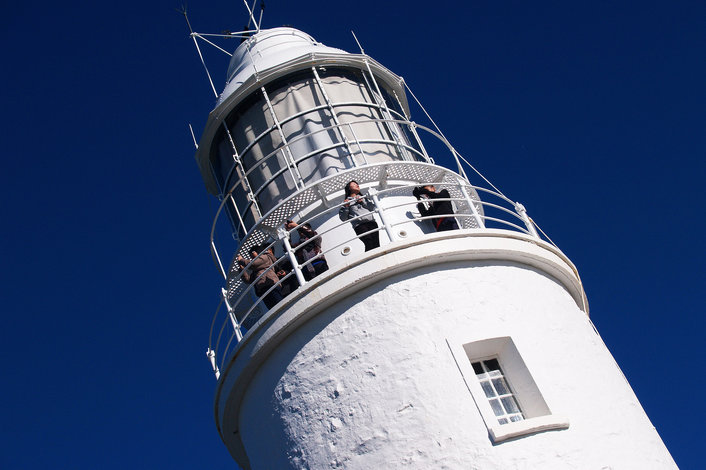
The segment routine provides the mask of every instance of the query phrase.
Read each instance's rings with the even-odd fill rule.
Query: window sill
[[[500,424],[489,426],[489,433],[494,443],[499,443],[516,437],[545,431],[565,429],[569,428],[569,419],[564,417],[553,415],[547,415],[501,425]]]

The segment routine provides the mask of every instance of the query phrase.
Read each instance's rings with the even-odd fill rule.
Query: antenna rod
[[[247,26],[249,29],[251,22],[254,23],[255,27],[258,33],[259,31],[259,27],[253,13],[253,11],[256,0],[253,1],[253,8],[252,8],[248,5],[247,0],[242,0],[245,5],[248,11],[250,16],[250,20],[248,22]]]
[[[181,11],[187,23],[187,25],[190,31],[190,35],[193,40],[197,50],[198,54],[206,72],[209,81],[215,96],[217,99],[218,94],[214,85],[211,77],[201,52],[200,48],[196,39],[197,33],[194,33],[189,21],[187,13],[185,7]]]
[[[365,53],[362,46],[358,40],[358,39],[355,34],[353,30],[351,30],[351,32],[357,44],[361,51],[361,55],[362,53],[364,55]]]
[[[265,8],[265,4],[264,0],[261,0],[260,7],[260,12],[259,21],[257,27],[258,33],[260,30],[262,21],[263,13]]]
[[[232,54],[206,38],[202,35],[199,33],[194,33],[196,37],[197,37],[202,40],[224,53],[231,57],[232,57]]]
[[[188,124],[191,134],[196,150],[198,150],[198,144],[195,137],[193,129],[191,123]]]

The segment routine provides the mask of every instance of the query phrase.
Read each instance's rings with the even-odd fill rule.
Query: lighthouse
[[[540,231],[522,205],[509,199],[476,172],[434,125],[415,122],[405,81],[363,52],[352,53],[329,47],[293,27],[260,30],[244,40],[232,55],[225,86],[205,126],[195,157],[207,189],[221,201],[211,232],[212,257],[223,277],[220,302],[213,318],[207,354],[217,379],[214,414],[220,437],[240,467],[262,469],[298,468],[601,469],[677,468],[670,455],[592,323],[578,271],[571,261]]]

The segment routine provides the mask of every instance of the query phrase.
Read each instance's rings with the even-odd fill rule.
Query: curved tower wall
[[[612,358],[585,315],[559,283],[542,272],[518,263],[481,262],[437,263],[390,277],[343,299],[296,330],[273,351],[251,380],[240,407],[240,433],[253,468],[433,468],[469,468],[496,469],[519,468],[670,468],[671,459]],[[474,378],[462,345],[488,339],[508,337],[513,341],[552,414],[561,416],[570,427],[495,444],[491,438],[466,381]]]
[[[467,468],[490,469],[523,468],[677,468],[602,340],[581,307],[581,292],[569,262],[547,247],[532,245],[522,237],[485,236],[449,238],[439,233],[424,243],[410,243],[386,254],[341,269],[320,280],[316,288],[273,313],[242,344],[220,384],[216,400],[216,415],[224,441],[241,465],[252,468]],[[497,357],[526,417],[517,435],[503,435],[480,386],[472,364],[473,360]]]
[[[330,49],[291,27],[260,32],[237,48],[229,72],[229,81],[206,125],[197,157],[208,190],[221,197],[239,246],[226,256],[247,255],[264,241],[280,260],[292,260],[300,286],[269,309],[243,276],[241,268],[214,252],[227,283],[222,296],[227,310],[222,324],[213,323],[209,357],[219,380],[215,400],[215,418],[222,440],[243,468],[676,468],[673,461],[589,319],[585,295],[575,267],[557,248],[540,239],[521,205],[513,203],[508,210],[487,201],[493,192],[471,185],[461,169],[459,174],[435,165],[411,121],[401,79],[367,57]],[[357,180],[375,201],[382,245],[365,253],[349,222],[337,219],[346,181]],[[330,269],[305,283],[283,224],[284,220],[310,221],[319,232]],[[421,219],[411,191],[415,185],[431,183],[449,191],[459,229],[436,234],[430,220]]]

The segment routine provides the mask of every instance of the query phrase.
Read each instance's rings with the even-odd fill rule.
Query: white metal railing
[[[426,224],[425,220],[437,218],[433,215],[424,217],[416,211],[417,200],[411,195],[414,187],[429,184],[449,191],[449,199],[434,199],[438,202],[449,201],[455,206],[454,216],[461,229],[500,229],[518,232],[553,243],[533,222],[522,205],[507,198],[479,173],[456,151],[440,133],[405,119],[365,119],[359,121],[335,124],[292,139],[260,160],[251,168],[240,173],[237,181],[231,182],[214,219],[211,232],[211,251],[215,263],[225,280],[227,287],[221,290],[221,300],[212,321],[207,354],[217,378],[227,358],[251,328],[267,310],[264,299],[285,284],[296,289],[308,284],[303,272],[315,259],[300,262],[297,253],[303,246],[292,247],[289,241],[292,230],[284,230],[283,223],[306,209],[306,218],[298,220],[298,224],[310,223],[315,228],[320,227],[320,221],[329,221],[316,237],[323,241],[321,256],[331,255],[366,233],[341,241],[339,228],[352,222],[331,223],[343,202],[333,202],[334,198],[340,199],[343,186],[352,179],[367,187],[375,206],[375,214],[381,225],[374,231],[385,232],[389,243],[397,242],[395,227],[404,224]],[[280,175],[316,155],[344,145],[354,166],[339,173],[313,182],[296,191],[267,212],[250,228],[244,236],[217,240],[217,223],[222,223],[232,230],[229,219],[222,216],[227,205],[234,209],[241,228],[247,229],[232,193],[239,185],[248,186],[249,199],[243,213],[256,202],[259,194]],[[247,258],[254,245],[261,250],[282,251],[275,265],[291,264],[291,270],[258,297],[255,292],[257,281],[265,276],[265,272],[246,283],[235,259],[239,254]],[[377,122],[389,126],[404,126],[410,130],[418,147],[407,144],[400,139],[359,139],[354,127]],[[318,133],[335,130],[338,135],[345,136],[345,128],[353,140],[343,139],[295,158],[288,148]],[[379,144],[394,146],[417,156],[420,161],[398,160],[370,164],[365,151]],[[455,166],[455,172],[436,165],[418,135],[418,129],[431,134],[448,151]],[[249,188],[248,176],[281,152],[289,152],[287,163],[257,189]],[[414,217],[396,222],[388,216],[406,209]],[[467,168],[491,188],[470,183]],[[312,203],[318,201],[320,206],[311,211]],[[224,265],[224,259],[233,259],[228,266]],[[244,269],[249,269],[253,263],[251,259]],[[395,196],[395,200],[391,202],[386,198]],[[339,236],[329,236],[335,231]]]
[[[241,242],[247,242],[248,235],[240,237],[234,234],[242,229],[246,234],[253,225],[258,226],[271,213],[279,214],[281,210],[270,211],[263,216],[257,203],[258,198],[268,185],[273,184],[283,173],[292,171],[291,165],[295,167],[304,161],[317,155],[347,145],[343,142],[333,142],[325,147],[318,148],[292,161],[288,159],[288,164],[272,174],[268,180],[255,189],[250,188],[249,176],[267,164],[287,147],[295,145],[303,139],[308,139],[322,132],[328,132],[336,128],[341,132],[346,128],[355,138],[358,151],[351,155],[355,167],[370,166],[366,156],[366,150],[371,151],[370,146],[383,144],[397,147],[401,146],[424,162],[433,162],[426,149],[421,143],[421,139],[416,137],[416,143],[419,148],[393,140],[377,139],[358,139],[354,129],[357,125],[384,122],[413,129],[417,137],[417,129],[427,132],[436,138],[445,147],[455,164],[457,173],[466,178],[464,164],[475,172],[491,187],[501,195],[500,191],[487,181],[466,161],[455,150],[440,134],[428,128],[406,120],[365,119],[358,121],[329,126],[290,140],[287,146],[277,148],[261,159],[251,168],[240,173],[239,178],[230,184],[230,189],[223,198],[213,223],[211,232],[212,246],[212,253],[214,260],[221,268],[221,273],[225,276],[225,271],[216,246],[216,224],[227,205],[234,225],[240,227],[233,232],[229,230],[235,239],[235,245],[223,251],[232,253],[241,246]],[[245,215],[252,207],[256,208],[260,222],[251,225],[244,222]],[[239,187],[247,189],[247,199],[244,206],[239,206],[235,199],[234,194]],[[321,180],[309,184],[304,190],[303,194],[310,193],[311,188],[322,188]],[[271,236],[275,234],[278,221],[274,225],[268,224]],[[288,207],[293,212],[278,215],[289,216],[300,208]],[[360,154],[362,162],[356,163],[354,156]],[[276,210],[280,208],[291,198],[277,204]],[[425,175],[415,175],[417,181],[423,180]],[[339,191],[341,186],[326,189]],[[323,194],[314,194],[318,198]],[[410,180],[416,180],[413,176]]]
[[[292,120],[292,116],[260,133],[239,155],[234,143],[232,144],[237,160],[225,179],[226,183],[230,189],[224,196],[223,200],[230,200],[242,228],[247,231],[248,227],[243,221],[243,216],[252,206],[259,210],[258,199],[263,191],[285,173],[291,173],[296,186],[303,184],[298,167],[307,160],[338,148],[346,148],[353,167],[367,164],[366,150],[375,145],[386,145],[396,148],[425,162],[432,162],[415,129],[422,129],[432,134],[447,145],[452,154],[456,152],[435,131],[405,119],[376,119],[367,117],[359,120],[325,126],[287,141],[277,126]],[[394,133],[392,139],[378,138],[358,139],[357,127],[370,125],[378,124],[391,128],[398,126],[408,127],[414,138],[410,143],[404,142]],[[314,149],[306,154],[295,157],[290,149],[300,143],[308,141],[320,134],[328,134],[333,131],[345,137],[344,129],[349,131],[353,138],[357,152],[353,151],[351,143],[346,138],[331,141],[328,145]],[[276,131],[285,143],[257,160],[250,168],[246,169],[241,164],[246,154],[266,136]],[[268,180],[255,189],[251,188],[251,176],[274,163],[281,167],[271,174]],[[232,195],[239,186],[247,190],[247,201],[244,207],[239,207]],[[366,103],[349,102],[332,105],[333,109],[351,105],[364,106],[375,109],[376,105]],[[459,173],[464,175],[459,159],[454,156]],[[285,165],[279,165],[277,159],[280,154],[284,155]],[[354,156],[361,155],[363,163],[356,163]],[[312,110],[294,115],[305,114]],[[419,148],[414,147],[413,143],[419,146]]]
[[[420,224],[429,219],[438,218],[438,214],[422,217],[416,210],[417,200],[412,195],[413,187],[429,184],[448,190],[451,197],[447,199],[435,199],[436,202],[451,201],[456,208],[454,216],[460,228],[482,230],[492,228],[516,231],[542,240],[532,221],[527,215],[523,206],[492,190],[472,185],[455,173],[445,170],[443,179],[437,176],[432,180],[417,180],[392,185],[378,190],[371,188],[368,193],[375,204],[377,218],[381,223],[375,231],[386,232],[391,243],[395,243],[397,239],[395,227],[412,222]],[[238,271],[234,262],[227,272],[219,262],[219,266],[226,279],[228,289],[222,289],[221,301],[213,319],[207,353],[217,378],[227,358],[248,331],[266,313],[264,299],[283,285],[296,279],[296,284],[300,287],[309,283],[304,278],[303,272],[316,258],[300,263],[296,254],[305,244],[293,248],[289,242],[289,236],[297,229],[287,230],[280,226],[276,236],[261,251],[280,248],[283,253],[277,260],[276,265],[288,261],[293,268],[281,280],[259,296],[255,295],[255,285],[265,272],[248,283],[244,281],[242,271]],[[316,228],[318,220],[331,220],[337,213],[343,202],[325,209],[304,220],[298,220],[299,225],[309,223]],[[323,243],[321,256],[334,253],[360,236],[339,240],[335,245]],[[245,254],[259,240],[257,226],[249,233],[237,254]],[[398,222],[390,222],[386,214],[401,210],[408,207],[415,217]],[[316,237],[326,241],[329,234],[340,227],[351,223],[351,219],[336,224],[318,233]],[[396,162],[394,166],[407,166],[412,175],[416,165],[431,166],[424,164],[404,162]],[[404,196],[383,207],[382,201],[391,196]],[[345,179],[356,179],[356,170],[346,173]],[[214,249],[215,256],[219,261],[218,251]],[[249,269],[252,264],[252,259],[245,268]],[[483,199],[477,196],[478,192],[484,195]],[[284,221],[287,217],[278,219]]]

